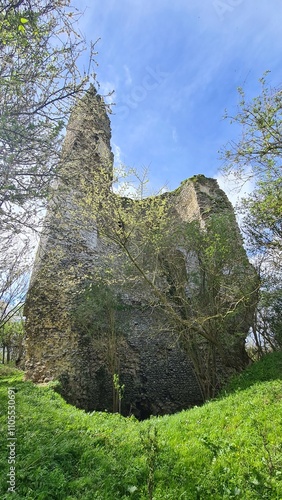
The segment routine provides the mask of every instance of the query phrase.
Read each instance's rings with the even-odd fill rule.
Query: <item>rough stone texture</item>
[[[71,304],[79,289],[80,283],[97,266],[102,264],[105,257],[117,253],[115,246],[102,239],[97,233],[90,203],[88,212],[81,208],[79,200],[85,196],[84,185],[88,188],[94,178],[93,172],[101,171],[101,183],[111,182],[113,157],[110,146],[110,124],[104,103],[92,88],[74,109],[68,127],[60,165],[61,178],[54,190],[54,195],[50,204],[35,264],[26,306],[26,377],[37,382],[59,379],[63,396],[71,403],[87,410],[113,410],[113,380],[112,355],[116,361],[115,367],[125,388],[121,411],[127,415],[132,413],[141,418],[145,418],[152,414],[172,413],[202,402],[202,395],[187,354],[177,339],[165,324],[161,314],[142,303],[142,287],[135,291],[121,290],[121,294],[128,307],[119,313],[117,319],[121,332],[114,339],[99,334],[90,336],[83,334],[74,325],[71,314]],[[234,219],[231,230],[240,242],[240,237],[231,205],[226,196],[218,187],[216,180],[197,176],[186,181],[173,193],[166,194],[174,208],[174,216],[188,222],[197,219],[203,226],[210,213],[230,212]],[[238,364],[243,364],[247,360],[241,340],[236,354]],[[249,323],[247,318],[243,328],[247,334]],[[117,258],[113,265],[118,266]]]

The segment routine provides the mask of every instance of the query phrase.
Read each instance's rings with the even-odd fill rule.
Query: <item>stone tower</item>
[[[80,295],[82,286],[98,267],[109,271],[109,261],[117,274],[119,270],[118,250],[114,242],[109,242],[97,232],[97,214],[93,213],[93,205],[97,206],[91,197],[93,183],[98,182],[105,198],[111,187],[113,172],[113,157],[110,146],[111,130],[105,104],[92,87],[75,106],[68,125],[58,178],[49,207],[37,255],[25,308],[26,322],[26,377],[36,382],[59,380],[61,392],[68,402],[87,410],[117,410],[115,401],[122,391],[121,411],[126,415],[132,413],[141,419],[153,414],[172,413],[203,402],[203,398],[192,364],[182,343],[166,321],[161,311],[148,305],[141,284],[133,290],[120,288],[119,292],[121,307],[116,307],[115,320],[118,326],[113,337],[113,329],[109,329],[111,313],[105,292],[98,282],[90,289],[96,293],[100,309],[96,316],[91,316],[91,322],[97,323],[96,334],[89,334],[73,315],[73,307]],[[197,220],[203,225],[209,213],[228,213],[233,221],[231,229],[238,244],[238,250],[246,260],[231,204],[214,179],[197,176],[184,182],[175,192],[166,194],[172,207],[171,217],[186,222]],[[243,366],[247,360],[243,342],[249,328],[250,314],[235,320],[240,326],[240,337],[233,350],[232,358],[218,368],[222,372]],[[252,270],[248,263],[245,267],[253,278]],[[239,334],[233,324],[234,335]],[[119,375],[114,384],[112,378]],[[131,201],[127,199],[129,210]]]

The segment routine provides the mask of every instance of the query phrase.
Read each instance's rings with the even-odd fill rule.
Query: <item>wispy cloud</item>
[[[178,135],[175,127],[173,127],[172,132],[172,138],[175,144],[176,143],[178,142]]]
[[[124,82],[126,86],[130,86],[132,83],[132,77],[128,66],[126,65],[123,66],[125,74],[125,78]]]
[[[99,84],[99,94],[103,96],[105,100],[108,104],[112,103],[114,99],[113,96],[115,92],[115,86],[113,82],[105,81],[100,81]]]
[[[81,30],[85,28],[89,38],[102,38],[97,47],[99,67],[97,71],[103,94],[115,89],[112,120],[113,142],[119,145],[121,157],[126,163],[134,166],[151,164],[152,173],[162,181],[164,177],[174,185],[180,178],[202,172],[213,177],[220,166],[217,152],[232,138],[236,139],[238,131],[221,120],[226,108],[232,114],[238,103],[237,86],[244,86],[250,98],[261,92],[257,82],[265,70],[271,69],[271,82],[274,86],[281,84],[281,70],[280,66],[282,2],[276,2],[275,8],[271,9],[267,0],[178,0],[174,3],[170,0],[123,0],[119,3],[115,0],[73,0],[82,11],[88,5],[86,15],[81,17]],[[218,179],[234,204],[243,194],[236,192],[237,187],[222,179]]]
[[[254,178],[249,178],[249,180],[242,181],[238,180],[235,175],[229,174],[228,176],[220,173],[215,176],[221,189],[226,193],[230,201],[235,208],[237,207],[242,199],[246,197],[253,192],[255,184]]]
[[[114,165],[116,168],[120,168],[123,163],[124,163],[123,158],[123,154],[120,147],[117,144],[113,143],[112,146],[112,151],[114,155]]]

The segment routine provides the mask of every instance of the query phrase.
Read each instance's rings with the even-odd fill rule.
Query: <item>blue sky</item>
[[[231,139],[236,139],[240,131],[223,118],[225,109],[234,114],[239,101],[237,87],[242,85],[250,98],[261,92],[258,80],[267,69],[271,71],[268,79],[272,86],[280,86],[282,82],[281,68],[282,36],[281,28],[282,14],[282,2],[270,0],[147,0],[77,0],[72,3],[85,12],[78,23],[89,40],[101,39],[97,46],[98,54],[97,78],[101,85],[101,93],[114,90],[114,112],[111,117],[112,129],[112,147],[117,160],[136,168],[149,167],[152,183],[156,188],[166,184],[171,189],[176,188],[182,180],[199,173],[212,177],[220,177],[218,171],[222,164],[218,151]]]

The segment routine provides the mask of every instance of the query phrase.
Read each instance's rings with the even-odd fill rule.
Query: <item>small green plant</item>
[[[121,408],[123,396],[124,395],[125,385],[120,383],[120,379],[118,374],[115,373],[113,376],[114,396],[113,406],[113,410],[114,412],[119,411],[117,412],[121,414]]]

